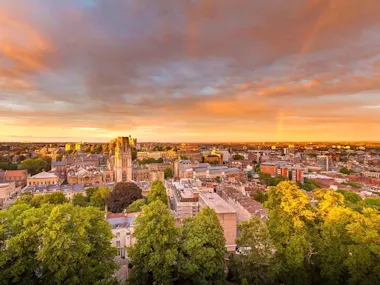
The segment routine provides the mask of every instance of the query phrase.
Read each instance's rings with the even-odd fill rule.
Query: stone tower
[[[114,166],[115,172],[115,182],[128,182],[132,180],[132,147],[135,147],[136,143],[136,139],[132,139],[130,135],[129,137],[119,137],[116,139],[115,156],[115,162]]]

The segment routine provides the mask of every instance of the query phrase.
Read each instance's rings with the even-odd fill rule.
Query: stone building
[[[52,185],[59,184],[59,178],[56,174],[47,172],[42,172],[28,178],[27,181],[27,182],[29,186],[44,185]]]
[[[130,135],[129,137],[119,137],[116,139],[116,143],[114,159],[115,163],[114,162],[115,172],[115,182],[127,182],[132,180],[132,147],[134,147],[136,143],[136,139],[132,139]]]

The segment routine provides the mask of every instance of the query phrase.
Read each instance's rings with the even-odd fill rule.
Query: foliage
[[[249,221],[243,221],[238,227],[240,234],[236,241],[240,254],[236,255],[230,257],[230,269],[229,276],[230,280],[243,284],[245,279],[248,284],[273,284],[274,280],[274,275],[272,271],[273,265],[275,261],[275,250],[273,242],[271,239],[267,224],[256,217],[252,217]]]
[[[364,201],[364,206],[367,207],[375,209],[380,210],[380,198],[366,198]]]
[[[362,210],[362,198],[357,194],[353,192],[346,190],[345,190],[340,189],[335,192],[342,194],[344,198],[344,202],[346,206],[355,210],[360,211]]]
[[[173,171],[171,167],[167,167],[164,171],[164,173],[165,179],[170,178],[174,177],[173,176]]]
[[[220,183],[221,181],[221,177],[220,176],[216,176],[215,180],[216,180],[217,183]]]
[[[90,205],[96,207],[100,209],[104,209],[107,202],[107,200],[111,192],[109,187],[105,186],[101,186],[103,187],[99,187],[91,196],[90,201]]]
[[[309,255],[312,251],[311,240],[311,236],[307,226],[314,220],[314,214],[311,208],[308,196],[293,182],[285,181],[278,184],[277,187],[271,187],[268,194],[268,200],[265,204],[269,211],[269,220],[268,225],[270,234],[276,248],[276,257],[277,261],[273,267],[277,273],[280,281],[286,284],[306,284],[310,281],[308,274],[309,270],[308,261]]]
[[[282,181],[288,180],[285,177],[281,176],[272,177],[269,173],[267,173],[259,172],[259,179],[261,183],[267,186],[275,186],[277,185]]]
[[[51,165],[49,161],[49,159],[44,157],[45,158],[37,158],[27,159],[21,162],[20,169],[26,169],[31,175],[35,175],[38,173],[42,172],[43,170],[48,171],[50,170]]]
[[[17,168],[17,164],[15,164],[8,162],[0,162],[0,170],[17,170],[18,166]]]
[[[24,203],[14,205],[7,210],[0,212],[0,245],[1,249],[0,258],[0,284],[94,284],[98,281],[110,277],[116,268],[114,260],[116,249],[111,246],[112,233],[108,224],[104,219],[102,212],[92,207],[83,208],[75,207],[70,204],[59,205],[45,204],[38,209]]]
[[[340,169],[339,172],[343,174],[349,175],[350,174],[354,173],[356,172],[352,170],[347,168],[348,167],[344,167]]]
[[[116,213],[120,213],[125,209],[132,203],[137,200],[142,198],[142,191],[135,183],[127,182],[121,182],[116,184],[114,188],[108,197],[107,202],[108,208],[111,212]]]
[[[213,209],[207,207],[203,209],[192,218],[185,219],[183,223],[183,232],[182,241],[180,249],[180,258],[179,265],[181,278],[185,280],[191,280],[193,284],[224,284],[224,256],[226,251],[224,233],[216,213]]]
[[[36,207],[40,207],[44,204],[54,204],[52,205],[64,204],[68,202],[68,200],[62,192],[53,192],[55,193],[47,194],[40,194],[34,195],[30,202],[31,206]]]
[[[88,202],[89,202],[92,196],[98,189],[98,187],[92,187],[88,188],[84,191],[86,191],[86,195]]]
[[[310,192],[316,189],[320,188],[320,184],[315,181],[311,179],[305,178],[303,184],[300,184],[300,188],[308,192]]]
[[[233,160],[244,160],[244,156],[239,154],[234,155],[232,156]]]
[[[179,235],[180,237],[179,229],[176,227],[174,218],[165,205],[161,201],[157,200],[148,205],[144,206],[141,214],[136,217],[135,224],[135,230],[134,235],[137,241],[133,247],[128,248],[128,254],[133,266],[132,274],[130,284],[173,284],[177,276],[178,245]]]
[[[87,197],[86,197],[81,193],[76,193],[75,195],[74,193],[72,200],[72,204],[75,206],[85,207],[89,205],[88,204]]]
[[[260,190],[256,190],[258,191],[254,191],[256,192],[254,193],[252,198],[257,201],[261,203],[263,203],[267,201],[268,200],[268,196],[267,193],[264,192]]]
[[[147,159],[137,160],[137,162],[141,165],[142,165],[154,163],[163,163],[163,158],[153,159],[155,158],[145,158]]]
[[[33,198],[33,194],[30,192],[23,192],[25,193],[21,193],[17,198],[13,204],[30,203]]]
[[[353,182],[346,182],[348,183],[344,183],[344,184],[352,187],[358,189],[362,188],[360,184]]]
[[[168,200],[166,192],[166,189],[162,182],[158,180],[155,180],[157,181],[152,182],[149,193],[148,192],[147,200],[148,204],[153,202],[157,200],[159,200],[162,202],[166,205],[168,204]]]
[[[128,214],[129,213],[140,212],[142,207],[142,206],[146,205],[146,200],[144,199],[139,199],[135,201],[128,206],[126,210]]]

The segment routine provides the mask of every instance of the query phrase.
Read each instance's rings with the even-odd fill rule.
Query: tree
[[[164,172],[165,179],[170,178],[174,177],[173,176],[173,171],[171,167],[167,167]]]
[[[43,203],[44,204],[54,204],[52,205],[64,204],[68,202],[68,200],[62,192],[53,192],[55,193],[47,194],[40,194],[34,195],[30,202],[30,204],[34,207],[41,207]]]
[[[136,241],[134,246],[128,248],[128,255],[133,265],[132,274],[130,284],[173,284],[177,277],[177,269],[179,230],[175,224],[175,220],[173,216],[161,201],[157,200],[148,205],[144,206],[141,214],[136,217],[135,222],[135,230],[134,234]]]
[[[109,224],[104,219],[102,212],[92,207],[83,208],[75,207],[70,204],[59,205],[45,204],[38,209],[24,203],[11,206],[8,210],[0,211],[0,245],[1,249],[0,258],[0,284],[94,284],[98,281],[109,278],[117,267],[114,261],[116,249],[111,246],[112,235]]]
[[[253,199],[261,203],[263,203],[268,200],[268,196],[267,193],[263,192],[264,191],[257,190],[253,195]]]
[[[234,155],[232,156],[233,160],[244,160],[244,156],[239,154]]]
[[[101,186],[103,187],[99,187],[93,194],[90,199],[90,205],[96,207],[100,209],[104,209],[107,202],[107,200],[111,192],[109,187],[105,186]]]
[[[220,176],[216,176],[215,180],[216,180],[217,183],[220,183],[221,181],[221,177]]]
[[[168,200],[166,192],[166,189],[162,182],[158,180],[155,180],[151,185],[150,190],[148,194],[147,199],[148,204],[153,202],[157,200],[159,200],[165,204],[166,205],[168,204]]]
[[[274,272],[272,272],[272,268],[275,261],[274,257],[275,255],[275,248],[268,229],[266,223],[256,217],[252,217],[249,221],[243,221],[238,227],[240,234],[236,241],[240,254],[232,256],[231,255],[229,269],[232,281],[242,283],[244,279],[249,284],[274,284]]]
[[[33,198],[33,194],[30,192],[24,192],[19,195],[14,203],[15,204],[30,203]]]
[[[353,192],[346,190],[345,190],[340,189],[335,192],[342,194],[344,196],[344,200],[346,207],[348,207],[358,211],[361,211],[362,209],[362,198],[357,194]]]
[[[345,167],[341,168],[339,172],[343,174],[349,175],[350,174],[354,173],[356,172],[352,170]]]
[[[364,199],[364,206],[367,207],[375,209],[380,210],[380,198],[369,198],[371,197]]]
[[[136,184],[129,182],[121,182],[116,184],[113,190],[108,197],[107,201],[108,209],[114,213],[120,213],[125,209],[133,202],[137,200],[142,198],[142,191]]]
[[[76,193],[75,195],[74,193],[72,200],[72,204],[75,206],[85,207],[88,206],[88,202],[86,197],[81,193]]]
[[[17,170],[17,164],[15,164],[8,162],[0,162],[0,170]]]
[[[90,200],[92,196],[99,188],[100,187],[90,187],[85,190],[86,192],[87,201],[90,202]]]
[[[36,159],[27,159],[21,162],[20,169],[24,169],[28,171],[31,175],[34,175],[43,171],[43,170],[47,171],[50,169],[50,165],[48,161],[46,159],[38,158]]]
[[[139,199],[135,201],[128,206],[126,210],[128,214],[129,213],[140,212],[142,207],[142,206],[146,205],[146,200],[144,199]]]
[[[225,241],[223,229],[214,210],[208,207],[204,208],[192,218],[185,219],[183,223],[183,234],[180,253],[180,275],[182,279],[190,280],[195,284],[224,284],[225,280],[224,271],[224,256],[226,252],[225,245]]]
[[[285,181],[280,183],[275,187],[271,187],[268,193],[268,200],[265,204],[269,211],[269,218],[268,225],[270,234],[276,248],[276,262],[273,269],[278,272],[278,277],[280,281],[286,284],[308,284],[310,276],[309,259],[312,254],[313,250],[311,242],[311,233],[308,226],[312,223],[315,217],[310,204],[308,196],[293,182]]]

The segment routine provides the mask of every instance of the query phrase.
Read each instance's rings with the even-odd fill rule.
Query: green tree
[[[273,284],[275,275],[272,271],[273,265],[275,261],[274,257],[275,255],[275,248],[266,223],[255,217],[254,217],[247,221],[242,222],[238,227],[240,234],[236,241],[240,253],[231,257],[229,268],[232,281],[241,283],[245,280],[248,281],[247,284]]]
[[[175,224],[175,220],[173,216],[161,201],[157,200],[148,205],[144,206],[141,214],[136,217],[135,224],[135,230],[134,235],[136,239],[136,245],[127,249],[129,257],[133,266],[132,274],[130,284],[172,284],[177,278],[177,270],[179,231]]]
[[[87,201],[90,202],[90,200],[92,196],[99,188],[100,187],[90,187],[85,190],[86,192]]]
[[[221,177],[219,176],[218,175],[215,179],[217,183],[220,183],[221,181]]]
[[[81,193],[76,193],[75,195],[74,193],[72,200],[72,204],[75,206],[85,207],[89,205],[88,204],[87,197],[86,197]]]
[[[24,192],[26,193],[22,193],[19,195],[14,203],[15,204],[21,204],[25,203],[29,204],[33,198],[33,194],[30,192]]]
[[[164,172],[165,178],[165,179],[170,178],[174,177],[173,176],[173,171],[171,167],[167,167]]]
[[[8,162],[0,162],[0,170],[17,170],[17,164],[15,164]]]
[[[109,187],[105,186],[102,186],[98,188],[91,197],[90,200],[90,205],[98,208],[102,210],[103,209],[105,209],[105,206],[107,202],[107,200],[111,192]]]
[[[234,155],[232,156],[233,160],[244,160],[244,156],[239,154]]]
[[[345,167],[342,168],[338,171],[343,174],[344,174],[348,175],[354,173],[356,172],[352,170]]]
[[[47,171],[50,170],[50,166],[49,162],[45,159],[39,158],[36,158],[32,159],[27,159],[21,162],[20,169],[24,169],[28,171],[31,175],[34,175],[43,171],[43,170]]]
[[[375,209],[380,210],[380,198],[369,198],[371,197],[364,199],[364,206],[367,207]]]
[[[155,180],[157,181],[152,182],[149,193],[148,192],[147,200],[148,204],[153,202],[157,200],[159,200],[162,202],[166,205],[168,204],[168,200],[166,192],[166,189],[162,182],[158,180]]]
[[[42,204],[51,204],[55,205],[68,203],[68,200],[62,192],[53,192],[55,193],[47,194],[40,194],[34,195],[30,202],[30,204],[34,207],[41,207]]]
[[[346,207],[348,207],[358,211],[361,211],[362,209],[362,198],[357,194],[353,192],[346,190],[345,190],[340,189],[335,192],[342,194],[344,197],[344,199]]]
[[[126,210],[128,214],[129,213],[140,212],[142,207],[142,206],[146,205],[146,200],[144,199],[139,199],[135,201],[128,206]]]
[[[142,191],[135,183],[127,182],[121,182],[116,184],[114,188],[108,197],[107,201],[108,209],[114,213],[120,213],[125,209],[132,203],[137,200],[142,198]]]
[[[208,207],[203,209],[192,218],[185,219],[183,223],[183,234],[181,246],[180,265],[180,275],[182,279],[190,280],[195,284],[225,284],[224,267],[224,258],[226,251],[224,233],[221,225],[215,211]]]
[[[269,211],[269,218],[268,225],[270,234],[276,248],[276,257],[277,261],[273,267],[280,281],[286,284],[308,284],[310,280],[310,261],[309,259],[313,250],[311,242],[311,234],[308,226],[313,223],[315,216],[311,207],[308,196],[293,182],[285,181],[280,183],[275,187],[271,187],[268,194],[268,200],[265,204]]]
[[[116,249],[111,246],[112,235],[109,224],[104,219],[102,212],[92,207],[83,208],[75,207],[70,204],[58,205],[44,204],[38,209],[24,203],[15,205],[4,211],[0,211],[0,284],[94,284],[98,281],[109,278],[117,267],[114,261]]]
[[[264,192],[260,190],[257,190],[253,195],[253,199],[261,203],[263,203],[267,201],[268,200],[268,196],[267,193]]]

